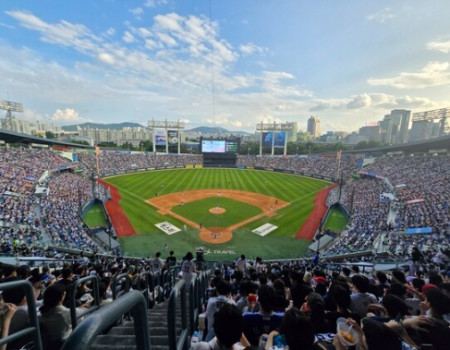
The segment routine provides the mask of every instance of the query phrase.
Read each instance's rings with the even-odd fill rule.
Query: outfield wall
[[[237,169],[235,168],[242,169],[257,170],[270,171],[282,173],[309,177],[336,183],[340,180],[334,177],[318,175],[300,171],[295,171],[283,169],[262,167],[248,167],[241,165],[238,166],[227,166],[222,168]],[[155,167],[131,169],[113,172],[101,174],[98,178],[103,178],[120,175],[129,174],[140,172],[158,170],[181,169],[185,169],[202,168],[202,166],[198,166],[191,164],[192,165],[180,166],[175,166]]]

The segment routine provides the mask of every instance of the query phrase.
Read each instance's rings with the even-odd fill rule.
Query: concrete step
[[[135,334],[135,330],[133,326],[125,326],[123,327],[115,327],[111,329],[108,333],[108,335],[133,335]],[[168,331],[167,327],[151,327],[150,330],[150,336],[152,337],[154,336],[167,335]]]
[[[128,346],[128,347],[137,345],[136,344],[135,337],[134,335],[111,335],[107,334],[109,335],[98,335],[94,343],[94,344],[105,345],[109,345],[112,349],[116,349],[116,346]]]

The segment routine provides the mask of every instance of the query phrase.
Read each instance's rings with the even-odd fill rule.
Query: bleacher
[[[437,267],[434,259],[439,252],[448,252],[449,245],[450,199],[450,156],[379,158],[362,169],[358,169],[356,160],[348,157],[343,164],[343,182],[340,192],[330,192],[329,203],[342,205],[350,215],[350,222],[346,230],[321,248],[322,268],[341,273],[343,258],[348,263],[363,264],[369,273],[377,269],[410,269],[410,247],[417,246],[423,253],[429,269]],[[94,188],[90,179],[70,172],[48,172],[53,169],[70,167],[71,163],[48,150],[15,148],[8,150],[0,150],[0,235],[2,252],[9,257],[8,264],[28,255],[29,261],[21,260],[21,264],[38,265],[44,255],[50,259],[76,256],[83,251],[94,257],[90,268],[94,270],[95,263],[111,267],[117,258],[105,255],[101,244],[92,237],[83,225],[78,215],[84,204],[96,197],[96,192],[102,192],[102,199],[108,200],[107,190]],[[129,259],[123,269],[112,281],[113,302],[101,307],[98,280],[94,275],[80,277],[73,286],[74,290],[82,283],[90,283],[94,300],[84,314],[76,316],[76,299],[70,301],[72,333],[61,348],[65,349],[173,349],[188,349],[190,336],[199,328],[198,320],[206,300],[205,293],[212,273],[217,269],[223,269],[223,264],[213,263],[188,286],[179,278],[177,269],[167,270],[161,275],[154,275],[143,259]],[[326,158],[273,157],[269,156],[255,157],[238,157],[238,165],[281,169],[335,178],[337,172],[336,159]],[[116,169],[125,171],[141,168],[186,166],[201,161],[199,157],[145,154],[135,155],[105,152],[101,163],[103,176]],[[0,290],[21,287],[26,289],[30,325],[21,331],[0,340],[0,345],[19,339],[30,340],[37,349],[52,349],[47,330],[39,325],[33,293],[33,287],[28,281],[15,281],[0,284]],[[271,266],[285,266],[312,269],[309,260],[295,261],[275,262]],[[78,158],[91,175],[97,171],[91,155],[85,154]],[[58,271],[65,262],[73,265],[74,261],[49,260]],[[408,230],[419,230],[431,227],[431,234],[407,234]],[[45,195],[34,193],[36,183],[49,190]],[[137,274],[131,274],[127,268],[143,265]],[[437,265],[444,272],[448,267],[448,261]],[[395,200],[386,200],[381,194],[390,194]]]

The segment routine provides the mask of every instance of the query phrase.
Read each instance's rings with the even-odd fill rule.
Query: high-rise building
[[[318,116],[312,116],[308,119],[307,126],[307,131],[314,139],[319,137],[320,135],[320,120]]]
[[[389,115],[387,115],[383,120],[379,122],[380,130],[380,141],[383,143],[387,144],[391,144],[392,132],[392,127],[393,123],[391,119],[390,120]]]
[[[390,114],[384,116],[384,120],[380,123],[382,139],[383,142],[391,144],[400,144],[408,142],[408,133],[410,128],[411,122],[411,111],[402,109],[395,109],[397,110],[392,110]]]
[[[364,126],[359,129],[359,135],[367,137],[368,140],[371,141],[380,141],[380,126],[378,125],[367,125],[369,126]]]

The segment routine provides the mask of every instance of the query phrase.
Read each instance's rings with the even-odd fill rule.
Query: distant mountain
[[[231,133],[232,134],[248,134],[248,132],[240,131],[230,131],[224,128],[220,127],[207,127],[201,126],[203,127],[199,127],[188,130],[185,131],[190,132],[196,132],[204,134],[221,134],[219,133],[227,134]]]
[[[91,123],[86,123],[74,125],[62,126],[61,128],[65,131],[77,131],[77,126],[84,128],[102,129],[121,130],[122,128],[129,127],[144,127],[143,125],[136,123],[129,122],[117,123],[105,124],[95,123]]]

